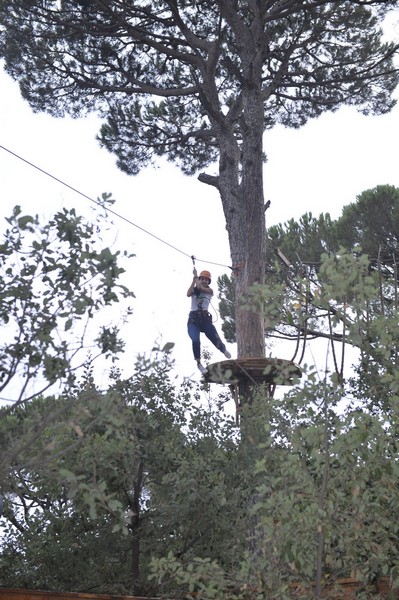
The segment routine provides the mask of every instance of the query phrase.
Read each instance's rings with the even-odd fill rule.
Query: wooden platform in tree
[[[245,358],[231,359],[211,364],[207,366],[207,371],[204,375],[204,379],[209,383],[232,384],[238,384],[242,381],[248,380],[254,384],[285,385],[293,385],[294,380],[301,377],[302,374],[300,368],[294,363],[288,360],[275,358]]]

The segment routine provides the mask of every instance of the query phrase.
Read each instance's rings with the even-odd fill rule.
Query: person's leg
[[[198,368],[202,374],[206,374],[206,368],[202,365],[201,360],[201,355],[200,334],[202,327],[195,317],[189,317],[188,323],[187,327],[189,336],[192,341],[192,346],[194,357],[197,363]]]
[[[187,328],[189,336],[192,342],[192,347],[193,353],[195,360],[199,361],[201,356],[200,335],[200,330],[197,324],[190,320],[189,320]]]
[[[204,322],[203,331],[206,336],[218,350],[220,350],[227,358],[231,358],[231,355],[226,348],[225,344],[221,339],[216,329],[211,320],[208,320],[205,324]]]

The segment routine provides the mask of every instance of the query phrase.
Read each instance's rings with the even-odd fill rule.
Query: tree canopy
[[[3,585],[16,586],[56,590],[152,594],[152,587],[148,580],[150,558],[156,556],[161,557],[172,551],[186,561],[199,555],[216,557],[229,569],[235,559],[235,553],[245,537],[239,523],[246,518],[238,512],[246,492],[238,481],[239,463],[235,435],[237,427],[233,419],[224,418],[217,404],[203,408],[196,400],[197,391],[189,382],[179,389],[173,387],[170,375],[172,362],[169,352],[158,350],[151,358],[137,357],[133,377],[122,381],[117,370],[113,371],[113,383],[105,393],[97,389],[90,366],[81,381],[58,398],[39,398],[0,415],[0,438],[2,448],[7,448],[8,468],[3,472],[2,488],[5,499],[4,520],[5,530],[0,561]],[[223,548],[227,534],[232,544],[229,550]],[[234,497],[228,497],[233,485],[236,491]]]
[[[0,322],[2,326],[2,340],[0,346],[0,387],[3,416],[51,389],[61,392],[74,384],[76,373],[84,363],[91,364],[99,357],[116,360],[125,345],[119,334],[118,326],[112,323],[111,312],[106,322],[105,311],[119,304],[122,314],[129,315],[131,308],[123,303],[135,295],[121,281],[124,271],[121,264],[126,253],[112,250],[104,243],[105,216],[97,211],[93,222],[89,222],[72,210],[63,209],[57,212],[44,224],[37,215],[24,214],[17,205],[8,219],[0,244]],[[34,447],[49,426],[66,415],[53,406],[48,413],[42,414],[39,420],[23,431],[18,443],[11,443],[7,436],[1,437],[0,478],[3,482],[10,463],[16,460],[26,448]],[[105,195],[97,204],[105,206],[111,199]],[[102,322],[93,323],[101,310],[103,317]],[[4,486],[0,484],[1,503]]]
[[[26,400],[54,384],[73,380],[74,369],[86,362],[88,352],[92,351],[92,359],[102,354],[114,356],[123,349],[123,341],[119,338],[117,326],[98,324],[98,330],[88,335],[88,325],[98,312],[135,295],[120,281],[125,269],[120,264],[123,257],[120,251],[113,252],[106,244],[101,242],[101,229],[104,225],[104,216],[98,213],[94,222],[87,222],[73,210],[63,209],[43,224],[38,216],[25,215],[18,205],[9,218],[0,246],[0,320],[3,331],[2,342],[0,346],[0,389],[4,398],[8,391],[12,400]],[[123,309],[126,313],[130,310],[126,305]],[[106,198],[99,202],[107,203]]]
[[[105,119],[98,138],[102,144],[115,154],[120,168],[132,175],[161,156],[173,161],[189,175],[210,167],[211,172],[199,173],[199,180],[217,188],[222,201],[235,276],[236,320],[239,356],[264,356],[263,320],[259,311],[245,309],[243,301],[251,286],[264,281],[265,233],[263,175],[263,132],[277,123],[296,128],[327,110],[335,111],[343,104],[353,105],[366,114],[381,114],[391,109],[398,76],[394,63],[396,45],[383,39],[382,22],[388,11],[396,6],[396,1],[362,0],[292,0],[259,2],[255,0],[230,1],[164,0],[138,2],[90,0],[79,2],[5,0],[0,9],[0,56],[4,57],[6,69],[20,84],[22,94],[35,110],[45,110],[58,117],[68,112],[76,116],[95,110]]]

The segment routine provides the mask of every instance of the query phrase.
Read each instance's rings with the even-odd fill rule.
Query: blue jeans
[[[187,326],[188,334],[192,342],[192,347],[195,360],[200,360],[201,355],[200,334],[202,331],[215,347],[224,353],[227,350],[225,345],[219,336],[215,327],[212,323],[212,315],[206,311],[199,310],[197,311],[190,311]]]

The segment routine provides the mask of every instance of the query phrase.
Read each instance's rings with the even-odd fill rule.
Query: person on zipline
[[[211,275],[209,271],[202,271],[199,276],[195,267],[193,268],[193,280],[187,292],[187,296],[191,298],[191,309],[188,320],[187,327],[189,336],[192,341],[192,346],[194,357],[197,363],[198,368],[202,374],[206,373],[206,369],[201,363],[201,353],[200,334],[202,331],[217,349],[219,349],[229,360],[231,356],[225,345],[219,336],[215,327],[212,322],[212,317],[208,310],[209,305],[213,295],[213,291],[209,286],[211,282]]]

